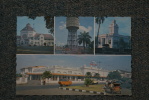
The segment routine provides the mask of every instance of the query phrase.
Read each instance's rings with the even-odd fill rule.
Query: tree
[[[17,72],[16,77],[22,77],[22,74],[18,73]]]
[[[92,80],[90,78],[86,78],[84,82],[84,85],[85,83],[86,87],[89,87],[90,84],[92,84]]]
[[[97,78],[101,77],[100,76],[100,74],[99,73],[95,73],[94,77]]]
[[[45,16],[44,19],[46,21],[46,25],[47,29],[50,29],[49,32],[50,30],[50,33],[54,35],[54,16]]]
[[[84,33],[80,32],[80,35],[78,35],[78,41],[79,45],[83,43],[84,51],[85,53],[85,48],[89,43],[90,45],[91,39],[90,41],[91,37],[89,34],[89,32],[84,32],[86,31],[82,32]]]
[[[127,44],[122,37],[121,39],[120,37],[119,44],[120,49],[125,49],[127,45]]]
[[[52,76],[51,72],[49,71],[45,71],[42,75],[42,79],[49,78],[53,77]]]
[[[95,44],[97,48],[98,46],[98,42],[99,44],[98,37],[100,28],[100,24],[103,23],[106,17],[95,17],[95,21],[98,25],[98,29],[97,36],[94,38],[96,38],[95,41],[96,39]]]
[[[121,76],[119,72],[117,71],[112,71],[114,72],[110,72],[107,77],[109,78],[107,79],[119,79],[117,80],[121,79]]]
[[[49,31],[53,36],[54,34],[54,16],[45,16],[44,19],[46,22],[46,28],[50,30]],[[32,20],[36,19],[36,16],[29,16],[29,18],[34,19]]]
[[[91,78],[92,76],[91,72],[86,72],[86,77]]]
[[[91,54],[92,53],[94,52],[94,41],[90,42],[89,46]]]

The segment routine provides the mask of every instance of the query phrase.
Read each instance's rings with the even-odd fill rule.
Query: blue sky
[[[44,21],[44,17],[43,16],[41,17],[36,17],[36,19],[35,20],[31,19],[26,16],[17,16],[17,35],[20,35],[20,31],[25,27],[27,23],[30,23],[32,28],[33,26],[34,28],[34,30],[38,33],[39,33],[48,34],[46,33],[50,34],[48,29],[46,27],[46,22]],[[34,27],[33,25],[34,23]]]
[[[129,17],[108,17],[106,18],[105,19],[104,24],[103,22],[100,26],[99,34],[105,34],[109,33],[109,26],[115,18],[117,25],[118,23],[119,29],[118,31],[120,35],[131,36],[131,18]],[[98,26],[96,23],[95,25],[95,33],[96,35],[98,30]]]
[[[21,68],[29,66],[48,66],[57,65],[71,67],[80,67],[84,65],[85,64],[86,66],[90,66],[90,62],[95,61],[95,62],[99,62],[100,60],[100,66],[98,67],[109,70],[114,70],[119,69],[124,70],[131,71],[131,56],[124,56],[118,55],[120,56],[104,55],[93,56],[91,55],[60,55],[17,55],[17,72],[19,72]]]
[[[56,38],[55,40],[56,44],[60,46],[61,45],[66,45],[67,43],[68,30],[66,28],[66,17],[55,17],[55,38]],[[80,33],[81,32],[85,32],[83,31],[89,32],[89,35],[93,38],[90,40],[93,40],[94,34],[94,17],[79,17],[79,20],[80,24],[79,28],[77,32],[78,36]]]

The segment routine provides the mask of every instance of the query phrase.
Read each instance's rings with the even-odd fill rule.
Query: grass
[[[90,91],[103,92],[103,90],[104,84],[100,84],[96,85],[89,85],[89,87],[84,86],[86,85],[80,86],[67,86],[67,88],[76,89],[85,90]]]
[[[46,46],[20,46],[18,47],[17,48],[17,54],[53,54],[54,53],[53,50],[54,52],[54,47]]]

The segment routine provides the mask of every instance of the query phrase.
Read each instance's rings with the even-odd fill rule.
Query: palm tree
[[[46,22],[46,28],[49,29],[49,32],[54,35],[54,16],[45,16],[44,19]]]
[[[92,76],[91,72],[86,72],[86,77],[91,78]]]
[[[78,41],[79,45],[83,43],[84,51],[85,53],[85,48],[89,43],[90,45],[91,39],[90,41],[91,37],[89,34],[89,32],[84,32],[86,31],[82,32],[84,33],[80,32],[80,35],[78,35]]]
[[[100,28],[100,24],[104,22],[105,18],[106,17],[95,17],[95,21],[98,25],[98,30],[96,38],[97,38],[95,44],[96,42],[96,47],[98,47],[98,41],[99,43],[98,38]]]

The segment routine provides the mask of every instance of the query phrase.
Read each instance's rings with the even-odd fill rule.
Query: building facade
[[[34,29],[34,27],[33,29],[29,23],[20,31],[20,36],[17,36],[17,46],[53,46],[54,44],[54,39],[52,35],[50,34],[45,34],[37,33]]]
[[[111,48],[120,49],[118,48],[130,49],[130,43],[131,37],[129,36],[120,35],[118,31],[119,31],[119,27],[117,23],[116,24],[116,20],[114,20],[109,26],[109,33],[105,34],[99,34],[101,35],[97,34],[98,39],[97,42],[97,48],[102,48],[106,45],[110,46],[108,47]]]
[[[87,72],[91,72],[92,76],[96,75],[95,74],[95,73],[99,73],[101,78],[106,78],[108,75],[109,71],[107,70],[100,69],[96,67],[91,67],[93,66],[88,67],[85,65],[79,68],[64,67],[62,66],[51,66],[47,67],[43,66],[36,66],[26,67],[21,69],[21,74],[25,74],[27,75],[29,80],[39,80],[41,79],[41,75],[44,73],[42,72],[49,71],[52,73],[52,77],[51,80],[55,81],[59,81],[59,79],[66,78],[71,79],[69,80],[75,81],[82,80],[82,82],[85,78],[85,76]]]

